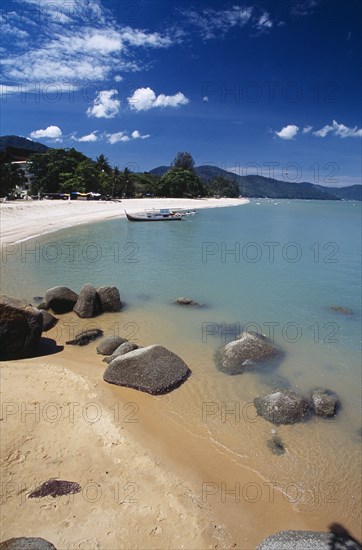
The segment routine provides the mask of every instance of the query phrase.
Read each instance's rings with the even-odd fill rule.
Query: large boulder
[[[128,340],[119,336],[115,336],[111,335],[113,336],[108,336],[102,339],[102,340],[98,345],[96,349],[98,354],[105,355],[112,355],[117,348],[122,344],[128,342]]]
[[[129,342],[124,342],[126,343],[123,343],[114,350],[113,354],[109,356],[106,356],[103,360],[103,362],[110,363],[117,357],[123,355],[132,351],[139,348],[137,344]]]
[[[103,313],[104,312],[119,312],[122,306],[121,302],[119,290],[115,287],[107,286],[102,287],[98,288],[98,293],[100,300]]]
[[[43,318],[42,314],[38,309],[23,301],[12,298],[5,295],[0,295],[0,360],[4,360],[19,359],[33,356],[36,352],[40,340],[43,327]]]
[[[41,309],[38,308],[42,315],[43,319],[43,332],[46,332],[52,328],[58,323],[58,319],[52,315],[52,314],[45,310]]]
[[[152,345],[147,347],[138,349],[116,358],[109,364],[103,375],[104,380],[109,383],[132,388],[146,392],[154,395],[167,393],[173,390],[179,386],[190,376],[191,372],[182,359],[172,352],[159,345]]]
[[[316,388],[312,393],[312,407],[315,413],[320,416],[327,417],[335,415],[340,404],[339,398],[336,393],[332,391],[325,388]]]
[[[216,353],[216,362],[219,370],[227,374],[233,375],[242,373],[249,370],[253,370],[258,363],[274,358],[281,354],[280,350],[276,348],[268,338],[255,332],[244,332],[235,340],[227,344],[220,350]]]
[[[61,286],[57,286],[50,289],[46,292],[45,296],[45,300],[47,307],[52,309],[56,313],[66,313],[72,311],[78,299],[78,295],[73,291],[66,287]]]
[[[300,531],[282,531],[267,537],[258,545],[257,550],[341,550],[361,550],[361,545],[347,534],[332,532]]]
[[[0,543],[0,550],[56,550],[55,546],[51,543],[43,538],[35,537],[18,537],[9,539]]]
[[[258,415],[277,425],[282,424],[293,424],[302,421],[307,415],[309,407],[308,401],[303,396],[299,395],[293,391],[286,389],[279,389],[269,394],[254,399],[254,403]]]
[[[90,318],[100,314],[102,310],[100,298],[95,287],[89,283],[86,283],[81,289],[76,303],[74,306],[73,310],[79,317],[84,318]]]

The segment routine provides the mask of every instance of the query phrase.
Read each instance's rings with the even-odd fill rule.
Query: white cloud
[[[313,127],[309,125],[305,127],[304,127],[302,131],[303,134],[309,133],[312,129]]]
[[[258,24],[257,22],[257,27],[261,29],[271,28],[273,26],[273,22],[272,22],[268,13],[268,12],[265,11],[259,19]]]
[[[83,136],[79,138],[73,135],[72,138],[74,140],[78,142],[94,142],[98,140],[97,131],[94,131],[89,134]]]
[[[107,133],[106,136],[108,143],[112,144],[112,145],[119,142],[126,142],[130,141],[130,137],[124,132],[116,132],[118,133],[113,133],[111,134]]]
[[[126,27],[120,31],[120,36],[122,41],[132,46],[138,46],[161,47],[167,47],[171,45],[172,41],[169,36],[163,36],[158,33],[147,33],[141,30],[137,29],[133,29],[130,27]]]
[[[203,102],[208,102],[209,100],[208,96],[204,96],[202,99]]]
[[[219,10],[209,8],[205,8],[201,13],[194,10],[181,10],[182,15],[188,20],[188,23],[198,28],[202,37],[206,40],[225,36],[230,29],[237,27],[243,27],[251,19],[253,8],[251,7],[240,7],[236,5],[229,9]]]
[[[62,137],[62,133],[61,129],[57,126],[50,126],[45,129],[36,130],[31,132],[30,134],[30,138],[34,139],[47,138],[58,140]]]
[[[362,128],[359,129],[357,126],[353,127],[348,127],[343,124],[340,124],[333,120],[332,125],[327,125],[320,129],[312,133],[316,136],[324,138],[330,133],[334,135],[342,138],[353,137],[362,137]]]
[[[150,137],[150,136],[151,135],[147,134],[142,135],[138,130],[134,130],[131,135],[133,139],[146,139]]]
[[[179,107],[177,106],[188,104],[189,102],[188,98],[183,93],[179,92],[171,97],[164,94],[157,96],[151,88],[147,87],[148,88],[139,88],[128,98],[128,102],[131,108],[139,111],[143,111],[158,107]]]
[[[124,78],[120,75],[116,75],[114,78],[115,81],[118,82],[122,81],[123,79]]]
[[[120,102],[117,98],[118,92],[114,89],[107,91],[107,90],[99,92],[93,102],[93,106],[88,108],[86,112],[88,116],[93,116],[97,118],[114,118],[118,114],[120,107]]]
[[[278,132],[275,132],[277,136],[281,138],[281,139],[288,140],[294,139],[294,138],[297,134],[299,130],[299,127],[295,125],[291,124],[284,127]]]

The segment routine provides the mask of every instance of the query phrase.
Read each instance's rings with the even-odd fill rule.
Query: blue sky
[[[7,0],[2,3],[1,83],[1,135],[16,134],[56,147],[74,147],[95,159],[102,152],[113,165],[145,172],[159,165],[169,165],[178,151],[190,151],[197,165],[212,164],[243,175],[255,173],[295,182],[306,181],[332,186],[361,183],[361,2],[357,0],[204,1],[140,0],[126,1],[100,0]]]

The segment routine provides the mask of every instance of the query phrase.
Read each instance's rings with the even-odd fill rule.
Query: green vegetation
[[[11,196],[15,190],[17,186],[22,186],[25,181],[25,176],[23,170],[15,164],[6,163],[8,164],[0,164],[0,197]]]

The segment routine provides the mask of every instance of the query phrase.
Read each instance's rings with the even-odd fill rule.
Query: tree
[[[13,193],[17,186],[22,186],[26,180],[25,175],[22,169],[15,164],[7,163],[0,165],[0,196],[3,197],[7,196]]]
[[[232,198],[238,197],[240,193],[238,184],[235,180],[227,178],[221,176],[217,176],[207,184],[209,194],[214,195],[224,196]]]
[[[98,158],[97,156],[96,163],[96,165],[99,171],[102,172],[109,174],[113,171],[112,170],[107,158],[103,155],[105,154],[100,154]]]
[[[190,153],[186,152],[178,152],[173,162],[172,163],[172,167],[190,171],[191,172],[193,172],[195,163]]]
[[[204,194],[203,186],[199,177],[193,172],[184,169],[173,167],[163,176],[161,178],[159,182],[160,192],[163,196],[170,197],[196,197]]]

